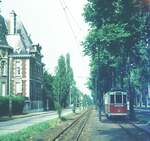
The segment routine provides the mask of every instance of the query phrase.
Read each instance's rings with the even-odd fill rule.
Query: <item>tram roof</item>
[[[115,91],[110,91],[104,94],[107,95],[120,94],[121,93],[126,95],[127,93],[128,92],[117,90]]]

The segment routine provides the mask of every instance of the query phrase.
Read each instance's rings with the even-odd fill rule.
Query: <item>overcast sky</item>
[[[44,56],[43,61],[46,65],[46,67],[50,73],[54,73],[55,68],[57,64],[58,57],[63,54],[64,56],[68,51],[71,56],[71,64],[74,72],[75,78],[77,85],[82,92],[88,93],[88,91],[85,84],[89,75],[89,61],[88,57],[84,57],[82,52],[83,48],[80,46],[80,42],[83,41],[87,33],[88,26],[86,25],[82,16],[83,10],[86,0],[8,0],[2,0],[1,6],[2,14],[6,19],[11,11],[14,10],[25,26],[33,41],[33,43],[40,43],[42,46],[42,52]],[[66,16],[64,11],[61,5],[61,1],[64,7],[68,16]],[[74,35],[73,33],[68,23],[70,23],[74,32]],[[63,1],[65,2],[65,6],[63,2]]]

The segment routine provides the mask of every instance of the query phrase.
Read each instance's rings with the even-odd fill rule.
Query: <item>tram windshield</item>
[[[114,95],[110,95],[110,103],[113,104],[114,102]]]
[[[126,99],[126,95],[123,95],[123,104],[126,104],[127,100]]]
[[[116,95],[116,103],[118,104],[122,103],[122,95]]]

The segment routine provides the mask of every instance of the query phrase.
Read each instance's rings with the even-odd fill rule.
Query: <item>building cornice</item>
[[[1,45],[0,43],[0,48],[6,49],[10,49],[13,50],[13,48],[11,46],[7,45]]]
[[[26,54],[13,54],[8,56],[11,58],[30,58],[34,56],[27,54]]]

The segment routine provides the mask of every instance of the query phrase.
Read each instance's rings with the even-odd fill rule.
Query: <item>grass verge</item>
[[[53,128],[61,122],[57,117],[56,119],[52,119],[52,120],[37,124],[26,128],[20,131],[13,133],[5,135],[0,136],[0,141],[25,141],[31,137],[32,136],[42,132],[43,131],[49,128]]]

